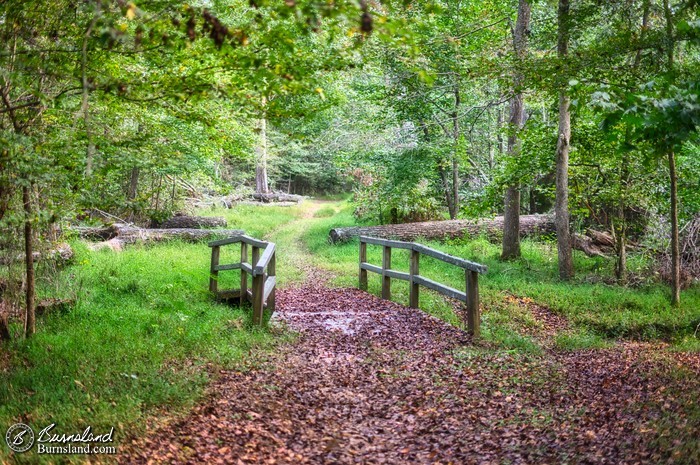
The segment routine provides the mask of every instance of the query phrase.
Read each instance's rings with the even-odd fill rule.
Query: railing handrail
[[[209,242],[208,245],[210,247],[226,245],[236,243],[243,242],[252,246],[264,248],[269,242],[256,239],[251,237],[244,234],[238,234],[229,237]]]
[[[271,242],[259,240],[243,234],[238,234],[230,237],[209,242],[208,246],[212,249],[210,272],[210,291],[217,295],[221,299],[228,299],[235,297],[240,300],[241,306],[246,301],[250,301],[253,306],[253,319],[254,323],[261,325],[263,321],[263,311],[266,306],[274,313],[275,305],[276,273],[276,245]],[[218,272],[229,270],[241,270],[241,286],[240,290],[218,291]],[[220,265],[219,262],[221,246],[241,243],[241,260],[236,263]],[[252,275],[252,290],[248,289],[248,274]],[[248,245],[252,246],[252,256],[249,263],[248,259]]]
[[[243,234],[241,234],[218,240],[209,242],[207,246],[212,247],[241,243],[241,242],[259,248],[264,248],[264,252],[258,261],[253,265],[251,274],[254,276],[264,274],[264,269],[268,266],[276,247],[274,243],[259,240]]]
[[[462,268],[468,270],[483,274],[488,271],[488,267],[484,265],[457,257],[440,251],[418,243],[384,239],[380,238],[375,238],[367,236],[360,236],[360,241],[369,244],[415,251],[432,257],[442,261]]]
[[[424,245],[415,243],[364,236],[360,236],[359,267],[359,288],[366,291],[368,287],[367,271],[382,275],[382,299],[391,300],[391,278],[409,282],[409,305],[414,308],[419,308],[419,289],[421,285],[447,296],[465,303],[467,310],[467,330],[477,338],[480,333],[480,318],[478,280],[478,275],[487,272],[487,267],[483,265],[450,255]],[[464,269],[465,273],[465,293],[440,283],[421,276],[419,270],[420,254],[429,256]],[[410,250],[410,265],[408,273],[391,269],[391,248]],[[382,266],[373,265],[367,262],[367,244],[383,246]]]
[[[263,253],[258,261],[255,265],[253,272],[253,276],[264,274],[265,267],[267,267],[275,252],[276,247],[274,243],[268,243],[263,252]]]

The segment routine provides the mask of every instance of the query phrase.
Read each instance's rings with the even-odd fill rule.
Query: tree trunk
[[[616,277],[619,283],[623,285],[627,283],[627,253],[626,248],[627,236],[627,224],[625,215],[626,205],[627,186],[629,178],[629,154],[626,150],[622,155],[620,174],[620,188],[617,217],[618,215],[617,227],[611,228],[615,233],[617,258],[615,270]],[[626,140],[629,140],[629,129],[627,129],[626,136]]]
[[[131,171],[128,191],[127,194],[127,200],[133,200],[136,198],[139,178],[140,170],[138,167],[134,167]]]
[[[412,241],[418,238],[431,239],[444,239],[459,238],[464,236],[474,237],[483,233],[493,238],[498,238],[502,232],[504,217],[500,216],[490,220],[459,220],[437,221],[376,226],[335,228],[329,231],[330,240],[334,243],[344,242],[360,235],[408,241]],[[523,237],[541,234],[551,234],[555,230],[553,218],[547,215],[522,215],[520,219],[520,233]]]
[[[92,176],[95,151],[95,146],[90,125],[89,99],[90,83],[87,74],[87,69],[88,41],[97,22],[100,12],[100,4],[97,2],[95,13],[88,26],[83,39],[81,61],[81,72],[82,94],[81,110],[84,122],[86,138],[87,139],[86,160],[85,175],[88,177]]]
[[[521,68],[522,62],[526,55],[528,43],[528,31],[531,13],[531,6],[528,0],[519,0],[518,15],[513,36],[513,43],[515,55],[515,68],[513,80],[513,98],[511,102],[509,127],[508,148],[508,157],[519,157],[521,143],[518,132],[523,126],[524,103],[522,89],[524,78]],[[520,245],[519,223],[520,209],[520,184],[513,184],[507,188],[505,196],[503,240],[501,259],[506,260],[518,258],[521,254]]]
[[[264,108],[263,109],[263,114],[260,121],[260,127],[259,144],[256,150],[257,154],[256,161],[256,193],[269,193],[269,189],[267,169],[267,159],[268,155],[267,138],[267,121]],[[263,96],[263,108],[266,104],[266,100]]]
[[[617,239],[616,249],[617,257],[615,271],[616,278],[620,284],[625,285],[628,277],[627,266],[627,221],[625,216],[627,195],[629,189],[630,175],[629,170],[630,152],[626,147],[622,154],[620,174],[620,197],[618,205],[618,224],[617,229],[613,228]],[[640,34],[640,38],[644,39],[648,26],[650,10],[650,0],[643,0],[642,20]],[[636,54],[632,64],[632,70],[635,71],[640,66],[643,51],[639,49]],[[631,128],[627,124],[625,135],[625,147],[631,146]]]
[[[570,234],[568,203],[568,171],[571,133],[570,112],[570,99],[566,90],[567,83],[563,81],[559,95],[559,131],[556,158],[556,184],[555,219],[557,234],[558,262],[560,279],[567,280],[573,278],[573,268],[572,245]],[[559,0],[558,17],[558,56],[563,63],[568,55],[569,29],[569,0]]]
[[[23,193],[23,201],[25,216],[24,232],[25,246],[26,287],[26,295],[25,326],[25,337],[31,337],[35,332],[35,282],[32,229],[32,210],[30,194],[30,187],[25,186],[22,191]]]
[[[0,314],[0,342],[7,341],[11,339],[11,335],[9,329],[8,315],[4,314]]]
[[[680,291],[681,287],[680,264],[679,226],[678,219],[677,172],[676,174],[675,155],[674,150],[669,150],[668,157],[671,194],[670,202],[671,214],[671,250],[672,266],[671,270],[672,286],[672,306],[680,306]]]
[[[460,184],[459,177],[459,163],[457,158],[457,154],[455,152],[452,162],[452,208],[449,213],[451,219],[456,219],[459,213],[460,204],[459,203],[459,188]]]
[[[680,254],[679,235],[678,212],[677,177],[674,148],[670,148],[667,153],[669,167],[670,187],[671,247],[671,277],[672,295],[671,302],[673,306],[680,306],[680,290],[681,286],[680,271]],[[675,64],[674,47],[673,14],[669,0],[664,0],[664,13],[666,22],[667,46],[668,73],[673,73]]]
[[[453,124],[453,141],[454,145],[452,163],[452,204],[449,213],[451,219],[456,219],[459,212],[459,189],[460,185],[459,172],[459,160],[458,155],[460,134],[459,115],[459,110],[461,103],[461,98],[459,85],[459,81],[455,81],[454,90],[455,108],[452,116]],[[459,78],[455,77],[456,80]]]
[[[448,211],[451,219],[454,219],[453,213],[455,212],[455,206],[453,201],[454,199],[451,193],[450,183],[449,178],[447,171],[444,167],[440,166],[438,170],[442,181],[445,198],[448,207]],[[380,218],[380,223],[384,222]]]

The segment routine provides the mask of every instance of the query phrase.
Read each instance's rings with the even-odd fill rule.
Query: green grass
[[[118,253],[110,251],[90,252],[83,243],[75,242],[75,263],[63,271],[51,287],[40,289],[41,293],[62,296],[79,296],[76,304],[67,312],[47,315],[38,319],[37,334],[29,340],[16,339],[0,347],[0,371],[7,368],[0,380],[0,425],[8,426],[20,420],[38,428],[55,422],[61,432],[83,431],[88,424],[97,432],[114,427],[117,442],[144,430],[148,417],[177,415],[187,411],[202,395],[211,375],[219,368],[251,366],[276,341],[270,334],[251,325],[249,311],[215,303],[208,292],[209,248],[204,244],[168,243],[149,246],[130,246]],[[270,206],[263,210],[245,206],[229,212],[230,226],[244,228],[253,235],[260,236],[294,219],[295,212]],[[17,459],[29,463],[56,460],[55,456],[38,456],[27,453]],[[237,276],[222,273],[222,287],[233,287]],[[0,464],[8,460],[9,449],[1,442]],[[71,460],[81,462],[85,457],[75,456]],[[20,332],[16,322],[12,330]]]
[[[331,217],[335,215],[336,211],[334,208],[330,207],[323,207],[314,213],[313,217],[316,218],[327,218]]]
[[[228,220],[228,229],[242,229],[251,237],[261,238],[266,234],[284,224],[291,222],[297,218],[301,210],[303,203],[299,206],[286,207],[274,206],[270,206],[240,205],[230,209],[218,207],[202,210],[201,214],[207,216],[223,216]]]
[[[609,347],[611,345],[609,341],[598,335],[584,329],[578,329],[580,330],[563,332],[559,334],[555,337],[555,344],[560,350],[571,351],[586,349],[601,349]]]

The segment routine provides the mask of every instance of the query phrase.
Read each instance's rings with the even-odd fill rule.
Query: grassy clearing
[[[39,318],[36,336],[28,341],[18,339],[0,347],[6,371],[0,378],[0,425],[11,425],[19,420],[39,428],[55,422],[61,432],[83,431],[88,424],[96,431],[107,431],[114,425],[116,442],[145,430],[145,419],[155,414],[168,416],[186,412],[203,393],[212,373],[218,368],[252,365],[259,354],[274,346],[270,333],[251,327],[250,312],[213,302],[207,290],[210,249],[204,244],[169,243],[150,246],[133,246],[120,253],[109,251],[91,252],[81,242],[75,242],[75,263],[63,271],[50,288],[39,289],[45,294],[80,297],[75,306],[67,312]],[[293,211],[268,206],[269,210],[242,207],[230,212],[231,226],[243,228],[259,236],[296,218]],[[51,456],[37,456],[27,453],[16,459],[29,463],[57,460]],[[10,453],[3,441],[0,451],[0,463],[7,461]],[[233,286],[235,277],[222,273],[222,286]],[[85,457],[75,456],[69,460],[81,463]]]

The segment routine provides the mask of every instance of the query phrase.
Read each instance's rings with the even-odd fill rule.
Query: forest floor
[[[333,288],[333,262],[325,269],[299,231],[323,223],[319,213],[330,207],[314,201],[296,219],[269,231],[265,236],[284,245],[281,270],[296,271],[278,293],[276,322],[299,336],[278,346],[274,352],[262,354],[254,366],[221,370],[209,388],[207,397],[184,417],[154,429],[125,448],[118,460],[123,463],[449,463],[461,464],[564,463],[700,463],[700,415],[697,397],[700,390],[700,358],[697,353],[666,350],[666,342],[619,340],[583,347],[562,347],[562,337],[575,337],[574,322],[527,297],[501,293],[500,297],[509,308],[516,308],[520,319],[532,322],[519,328],[519,339],[533,342],[510,347],[497,336],[475,341],[455,326],[419,310],[409,308],[348,287]],[[485,318],[489,324],[489,305],[485,306]]]

